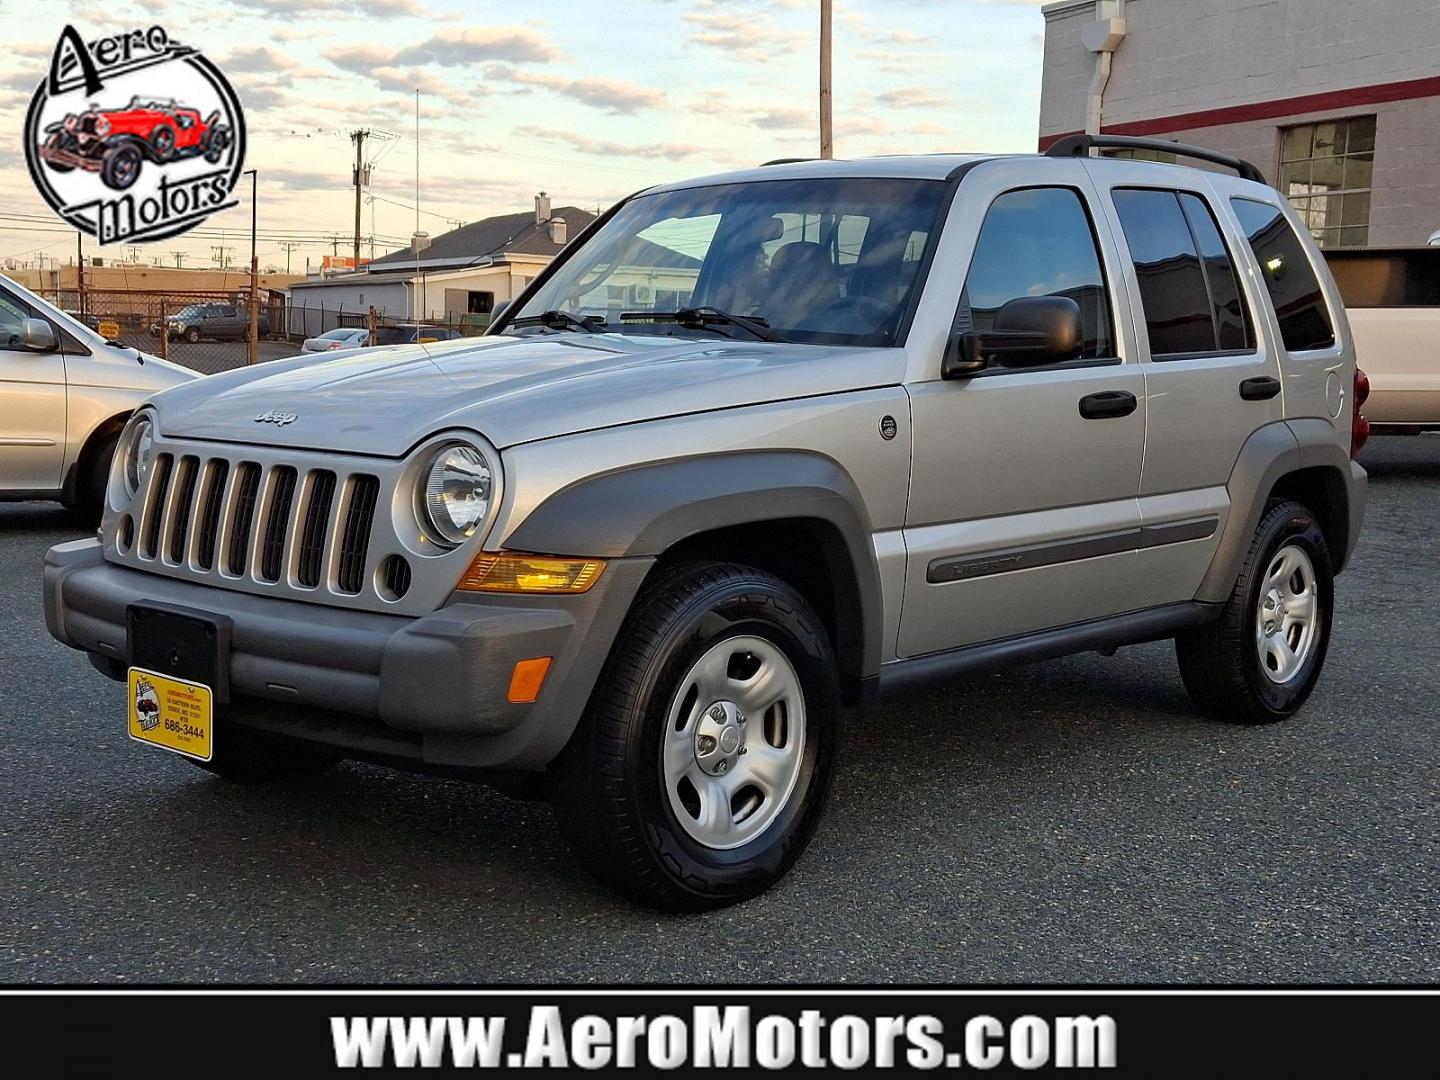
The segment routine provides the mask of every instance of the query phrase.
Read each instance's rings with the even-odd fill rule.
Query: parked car
[[[160,101],[136,97],[121,109],[105,109],[94,107],[81,114],[71,114],[46,128],[47,137],[38,152],[49,168],[64,174],[78,168],[97,173],[106,185],[115,190],[125,190],[134,184],[146,160],[158,165],[201,155],[212,164],[220,161],[232,138],[228,125],[221,123],[218,109],[202,120],[198,111],[170,100]]]
[[[182,340],[192,343],[205,339],[218,340],[247,340],[249,332],[249,312],[243,304],[214,303],[195,303],[165,317],[164,323],[172,340]],[[257,335],[263,337],[270,333],[269,315],[262,308],[257,314]],[[160,336],[161,325],[158,321],[151,326],[151,335]]]
[[[270,363],[159,393],[125,431],[100,537],[51,549],[43,576],[50,631],[118,680],[145,670],[211,691],[215,709],[188,718],[194,736],[151,739],[231,779],[295,775],[350,756],[480,777],[549,794],[580,861],[623,893],[662,908],[708,908],[756,895],[783,875],[812,835],[836,766],[840,706],[1067,653],[1174,638],[1182,679],[1200,710],[1223,720],[1261,724],[1294,715],[1317,684],[1335,618],[1334,580],[1355,547],[1366,497],[1353,345],[1338,292],[1296,213],[1251,164],[1177,144],[1077,136],[1040,157],[935,156],[790,163],[655,187],[617,204],[587,237],[564,250],[479,340]],[[1094,145],[1163,149],[1238,169],[1240,177],[1156,162],[1086,158]],[[633,282],[664,279],[640,304]]]
[[[400,324],[393,327],[378,327],[375,336],[375,345],[379,346],[403,344],[427,343],[457,339],[463,336],[459,331],[448,327],[425,324]]]
[[[1440,430],[1440,247],[1409,248],[1337,249],[1324,253],[1346,306],[1354,335],[1358,362],[1368,377],[1371,393],[1365,409],[1373,430],[1378,435],[1408,435]]]
[[[308,353],[334,351],[364,347],[367,343],[369,335],[368,327],[340,328],[326,332],[316,337],[306,338],[302,345],[302,352]]]
[[[122,427],[135,407],[154,392],[196,378],[195,373],[129,347],[110,344],[91,328],[14,282],[0,276],[0,386],[4,386],[0,422],[0,500],[55,500],[98,521],[110,472],[111,457]]]

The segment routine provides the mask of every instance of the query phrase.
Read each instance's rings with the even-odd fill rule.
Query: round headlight
[[[458,545],[473,534],[488,512],[493,482],[491,467],[478,449],[462,443],[453,443],[440,448],[433,456],[421,476],[420,501],[420,520],[432,538],[449,546]]]
[[[122,481],[127,498],[133,498],[144,481],[154,457],[153,423],[148,416],[141,416],[130,425],[119,451]]]

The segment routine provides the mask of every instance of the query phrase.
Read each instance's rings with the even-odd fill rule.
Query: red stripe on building
[[[1107,134],[1145,136],[1292,116],[1302,114],[1354,108],[1383,103],[1429,97],[1440,96],[1440,76],[1372,85],[1249,104],[1224,107],[1143,120],[1104,125],[1102,131]],[[1039,147],[1042,152],[1061,138],[1078,131],[1041,136]]]

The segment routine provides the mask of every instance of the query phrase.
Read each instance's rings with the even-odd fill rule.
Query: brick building
[[[1323,246],[1422,246],[1440,227],[1440,3],[1435,0],[1062,0],[1044,7],[1045,33],[1040,135],[1042,149],[1062,135],[1097,128],[1103,132],[1182,140],[1248,158],[1295,203]]]

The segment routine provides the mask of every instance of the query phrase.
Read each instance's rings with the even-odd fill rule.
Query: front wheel
[[[1268,723],[1289,717],[1303,705],[1317,682],[1328,647],[1333,611],[1333,569],[1326,540],[1312,512],[1294,501],[1275,501],[1268,507],[1259,524],[1239,576],[1219,619],[1176,637],[1176,648],[1182,679],[1192,699],[1213,718],[1252,724]]]
[[[702,910],[749,899],[780,880],[803,849],[822,811],[838,742],[838,687],[834,660],[825,630],[803,597],[785,582],[763,571],[731,564],[691,563],[666,570],[640,597],[619,637],[583,721],[558,761],[554,801],[563,828],[581,860],[600,879],[636,901],[667,910]]]
[[[100,174],[103,183],[114,190],[125,190],[134,184],[140,172],[142,161],[141,153],[133,144],[127,142],[112,146],[106,150],[102,158]]]

